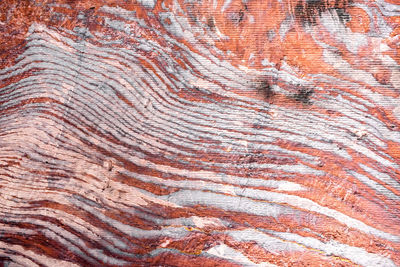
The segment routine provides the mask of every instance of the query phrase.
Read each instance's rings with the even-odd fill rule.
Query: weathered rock
[[[400,266],[400,6],[396,0],[364,1],[296,0],[220,1],[20,1],[5,0],[0,3],[0,257],[4,266],[151,266]]]

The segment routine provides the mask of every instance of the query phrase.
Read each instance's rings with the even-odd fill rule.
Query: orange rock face
[[[355,0],[205,1],[156,0],[123,1],[4,1],[0,4],[0,262],[5,266],[361,266],[400,266],[400,2],[392,0],[367,1]]]

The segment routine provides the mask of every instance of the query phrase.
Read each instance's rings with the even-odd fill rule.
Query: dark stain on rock
[[[292,96],[292,97],[295,101],[300,102],[307,105],[313,104],[312,103],[310,99],[312,95],[314,92],[314,90],[309,88],[301,88],[297,93]]]
[[[234,12],[228,12],[228,19],[232,21],[233,23],[237,25],[241,23],[244,19],[245,15],[245,12],[249,11],[248,10],[248,8],[246,4],[244,4],[242,8],[238,11]]]
[[[239,16],[239,20],[238,21],[239,23],[243,20],[244,16],[244,11],[242,10],[240,10],[238,14]]]
[[[258,92],[264,96],[264,99],[269,100],[275,95],[274,90],[273,92],[271,81],[267,78],[264,77],[255,81],[256,89]]]
[[[213,17],[209,17],[207,21],[207,26],[208,26],[210,30],[215,30],[215,22]]]
[[[333,1],[323,0],[304,0],[297,3],[295,9],[294,14],[296,18],[297,18],[301,21],[303,25],[313,25],[317,23],[317,19],[321,16],[321,14],[327,11],[332,12],[336,12],[337,15],[342,23],[348,22],[350,18],[347,12],[347,8],[352,4],[353,0],[336,0],[333,4]]]
[[[250,82],[257,92],[258,94],[262,95],[265,100],[269,101],[275,94],[275,93],[272,87],[273,83],[274,83],[273,78],[266,76],[260,76]]]
[[[237,25],[238,24],[243,20],[244,13],[240,11],[238,12],[234,12],[228,13],[228,15],[227,16],[230,21]]]

